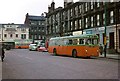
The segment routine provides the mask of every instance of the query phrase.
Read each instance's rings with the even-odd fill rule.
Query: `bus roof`
[[[70,39],[74,38],[72,39],[79,38],[98,38],[98,36],[94,34],[83,34],[79,35],[69,36],[59,37],[55,37],[50,39],[50,40],[61,39]]]

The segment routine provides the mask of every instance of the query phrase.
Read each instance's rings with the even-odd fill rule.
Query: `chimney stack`
[[[66,7],[70,4],[73,3],[73,0],[64,0],[64,7]]]
[[[53,0],[51,4],[51,9],[53,12],[55,8],[55,4],[54,0]]]

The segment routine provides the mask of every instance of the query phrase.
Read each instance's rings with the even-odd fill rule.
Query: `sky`
[[[44,12],[48,12],[48,5],[50,5],[52,1],[56,2],[55,3],[55,6],[56,8],[60,6],[64,7],[62,6],[64,6],[63,2],[64,4],[64,0],[4,0],[0,0],[0,24],[14,23],[17,24],[23,24],[25,20],[25,16],[28,12],[30,16],[31,15],[34,15],[39,16]],[[75,2],[79,0],[73,0]]]

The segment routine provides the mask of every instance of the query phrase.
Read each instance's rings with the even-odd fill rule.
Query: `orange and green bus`
[[[50,39],[49,42],[48,52],[51,54],[56,55],[64,55],[76,57],[98,57],[99,55],[99,50],[98,37],[97,35],[87,34],[81,34],[83,35],[71,36],[58,37],[52,38]]]
[[[32,39],[19,39],[17,40],[16,38],[15,43],[15,48],[18,49],[28,49],[29,48],[29,44],[33,43],[32,42]]]

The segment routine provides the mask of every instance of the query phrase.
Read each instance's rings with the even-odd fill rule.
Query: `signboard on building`
[[[87,29],[86,34],[92,34],[92,30],[88,30]]]

